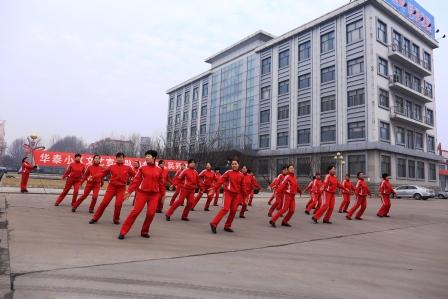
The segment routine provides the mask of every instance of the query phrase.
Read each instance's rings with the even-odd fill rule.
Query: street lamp
[[[25,152],[31,156],[30,158],[32,162],[33,164],[34,162],[34,157],[33,152],[36,150],[44,150],[45,148],[44,146],[40,146],[39,143],[41,140],[39,136],[35,133],[31,133],[30,136],[27,137],[28,144],[23,144],[23,149],[24,147]]]
[[[343,173],[343,165],[345,165],[345,163],[343,155],[339,152],[338,151],[334,157],[334,158],[336,162],[337,172],[337,176],[340,181],[342,181]]]

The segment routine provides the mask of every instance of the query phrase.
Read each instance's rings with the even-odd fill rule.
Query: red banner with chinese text
[[[38,150],[33,152],[34,163],[39,166],[54,167],[67,167],[70,163],[74,162],[74,157],[75,153],[63,152],[50,152],[48,151]],[[176,171],[181,168],[181,164],[187,161],[173,160],[165,160],[165,167],[170,171]],[[111,165],[115,163],[115,156],[101,156],[101,160],[100,165],[106,167]],[[142,166],[145,162],[145,158],[125,157],[125,165],[132,166],[133,161],[139,161]],[[84,164],[88,165],[92,164],[93,158],[93,154],[82,154],[81,161]]]

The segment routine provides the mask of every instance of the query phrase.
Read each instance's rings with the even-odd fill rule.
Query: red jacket
[[[346,190],[344,190],[343,188],[342,193],[347,194],[349,194],[351,190],[355,191],[355,189],[351,181],[349,180],[344,179],[344,180],[342,184]]]
[[[181,174],[179,176],[179,186],[188,190],[192,190],[196,189],[199,185],[199,179],[198,174],[196,170],[191,168],[186,168],[188,169],[183,170]]]
[[[280,174],[274,179],[270,185],[271,189],[275,190],[281,182],[282,182],[285,177],[286,176],[282,173]]]
[[[169,175],[168,169],[164,167],[158,167],[161,168],[162,172],[163,186],[166,186],[167,181],[171,186],[173,183],[170,176]]]
[[[106,176],[110,175],[109,185],[120,186],[125,186],[127,181],[128,181],[128,178],[132,178],[136,175],[134,170],[130,166],[123,164],[117,164],[119,163],[112,165],[107,168],[100,173],[94,176],[94,177],[98,177],[102,178]]]
[[[33,166],[29,163],[27,162],[23,162],[21,168],[22,168],[21,173],[24,174],[30,173],[33,169],[37,168],[37,166]]]
[[[130,193],[134,192],[137,189],[144,192],[152,192],[157,193],[164,189],[165,187],[163,176],[163,170],[159,167],[153,164],[141,166],[138,172],[135,176],[128,188],[127,192]]]
[[[216,179],[216,175],[214,171],[205,169],[204,170],[200,172],[199,177],[201,187],[209,187],[213,185]]]
[[[313,180],[311,181],[310,181],[306,188],[305,187],[304,192],[309,192],[309,193],[313,192],[311,191],[313,186],[314,180]]]
[[[358,180],[355,189],[355,194],[358,196],[364,196],[371,195],[370,191],[366,182],[362,178],[358,178]]]
[[[220,188],[222,186],[217,183],[220,181],[220,180],[222,176],[220,173],[215,173],[215,183],[214,187],[215,191],[218,191]]]
[[[255,189],[260,189],[260,187],[254,176],[246,173],[247,174],[243,174],[245,190],[244,190],[246,194],[252,193],[251,192]]]
[[[173,184],[176,188],[179,185],[180,181],[179,182],[179,177],[183,170],[182,169],[178,169],[180,170],[177,170],[174,176],[172,182],[172,186]]]
[[[338,182],[337,178],[333,175],[329,174],[327,174],[323,183],[322,182],[321,191],[325,191],[331,193],[335,193],[337,189],[337,188],[344,189],[344,186]]]
[[[74,162],[70,164],[65,173],[64,173],[62,178],[67,178],[74,180],[81,180],[83,176],[83,174],[85,170],[85,165],[80,162]]]
[[[392,187],[392,186],[388,180],[385,180],[383,179],[380,185],[379,191],[381,195],[384,195],[389,196],[395,192]]]
[[[322,182],[320,179],[316,178],[315,178],[312,183],[313,183],[311,188],[311,192],[318,195],[319,194],[321,194]]]
[[[103,170],[104,172],[104,168],[102,166],[95,164],[91,164],[93,165],[88,166],[84,174],[82,179],[82,183],[84,183],[87,179],[88,183],[102,183],[103,179],[102,177],[95,177],[95,175],[101,174]]]
[[[224,190],[234,193],[239,193],[245,196],[245,192],[246,188],[245,188],[243,175],[240,171],[228,170],[222,176],[218,182],[214,187],[224,185]]]
[[[291,195],[294,196],[298,193],[302,194],[296,178],[294,174],[288,174],[278,186],[277,192],[286,193]]]

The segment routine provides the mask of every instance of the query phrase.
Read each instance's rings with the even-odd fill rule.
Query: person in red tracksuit
[[[239,205],[244,197],[246,196],[245,191],[244,181],[243,174],[239,170],[239,162],[236,160],[231,160],[231,169],[225,172],[217,183],[216,186],[224,185],[224,205],[215,216],[210,223],[211,231],[215,234],[217,227],[224,216],[229,213],[227,220],[224,226],[224,230],[227,232],[233,232],[231,226]]]
[[[344,190],[342,192],[342,197],[343,199],[340,205],[339,209],[339,213],[347,213],[348,208],[350,203],[350,192],[355,190],[353,185],[350,179],[350,175],[346,173],[345,178],[342,184],[347,191],[348,189],[348,192]]]
[[[301,196],[302,194],[299,185],[296,178],[294,174],[294,166],[292,165],[287,166],[288,173],[278,187],[277,190],[283,194],[284,194],[284,203],[281,209],[276,213],[272,217],[269,223],[270,223],[272,227],[276,227],[276,223],[277,219],[287,213],[285,217],[283,218],[282,222],[282,226],[290,227],[291,225],[288,223],[295,211],[295,205],[296,207],[295,197],[298,192]]]
[[[147,210],[145,219],[141,229],[141,237],[146,238],[150,238],[149,229],[152,222],[158,206],[160,198],[161,190],[166,188],[163,168],[163,160],[159,161],[159,166],[155,165],[157,154],[157,152],[153,150],[148,150],[145,154],[145,158],[147,164],[139,168],[138,172],[135,176],[124,195],[124,199],[128,199],[132,192],[136,191],[136,200],[134,205],[123,224],[119,234],[118,239],[124,239],[126,234],[128,233],[138,216],[146,205],[147,206]]]
[[[180,193],[180,184],[179,177],[182,172],[186,169],[186,166],[183,162],[181,165],[181,169],[177,170],[174,176],[172,181],[172,185],[170,186],[170,190],[174,190],[172,189],[175,188],[175,191],[170,201],[170,206],[173,204]]]
[[[244,179],[244,184],[245,188],[244,192],[245,196],[242,201],[242,205],[239,216],[241,218],[245,218],[244,214],[247,210],[248,203],[251,192],[253,192],[254,188],[259,189],[260,189],[260,187],[251,173],[251,170],[249,169],[245,166],[244,165],[241,169]]]
[[[312,189],[315,178],[315,176],[313,176],[312,179],[304,190],[303,192],[305,193],[309,193],[310,194],[310,198],[306,205],[305,212],[306,214],[310,214],[309,213],[309,210],[308,213],[307,213],[308,207],[312,204],[313,200],[313,198]]]
[[[94,175],[94,178],[102,178],[106,176],[110,176],[108,186],[105,193],[102,201],[89,223],[92,224],[96,223],[101,217],[104,211],[114,196],[116,197],[114,210],[113,221],[114,224],[119,224],[120,214],[124,198],[126,188],[126,184],[130,178],[132,178],[136,175],[132,167],[124,164],[125,155],[121,152],[116,154],[116,163],[110,166],[97,175]]]
[[[309,215],[311,210],[314,209],[313,215],[314,214],[320,209],[322,203],[321,196],[322,198],[322,193],[321,188],[322,184],[320,172],[316,172],[312,183],[310,194],[311,198],[309,204],[307,204],[306,208],[305,213]]]
[[[77,153],[75,156],[75,162],[71,163],[64,174],[62,178],[63,180],[67,179],[62,193],[58,197],[55,203],[55,206],[59,206],[73,185],[73,193],[71,205],[73,206],[76,202],[83,175],[85,170],[85,165],[81,163],[81,154]]]
[[[213,192],[212,187],[215,182],[216,178],[216,174],[215,173],[212,169],[211,163],[207,162],[204,170],[199,173],[200,188],[198,193],[195,199],[195,201],[192,207],[192,211],[194,209],[200,200],[203,194],[206,193],[207,197],[206,203],[204,207],[204,211],[209,211],[209,207],[211,202],[213,199]]]
[[[37,167],[36,165],[32,165],[26,160],[29,158],[25,157],[22,159],[21,174],[20,193],[26,193],[28,192],[27,187],[28,179],[29,181],[30,172],[38,168]]]
[[[132,164],[133,168],[135,173],[137,174],[140,167],[140,162],[137,160],[135,160]],[[134,206],[136,198],[136,194],[134,194],[134,198],[132,204]],[[134,178],[130,178],[130,182],[128,183],[132,182],[132,179]]]
[[[183,211],[181,219],[184,221],[189,221],[188,216],[192,206],[195,202],[194,193],[195,195],[195,190],[199,185],[199,179],[198,174],[196,170],[196,162],[193,158],[188,161],[188,168],[183,171],[182,172],[179,177],[180,185],[180,193],[179,197],[170,207],[167,211],[165,215],[167,221],[169,221],[175,210],[187,199],[187,203]]]
[[[218,202],[221,186],[218,187],[218,188],[213,191],[215,191],[214,200],[213,206],[218,206]],[[220,172],[220,168],[218,167],[216,167],[215,170],[215,182],[218,182],[222,176]]]
[[[268,186],[271,191],[272,189],[272,194],[268,202],[268,205],[271,205],[273,200],[275,199],[275,191],[278,184],[278,176],[268,185],[270,186]]]
[[[100,189],[103,184],[103,178],[94,178],[93,176],[101,173],[104,169],[100,164],[101,159],[99,155],[93,155],[93,164],[87,167],[82,180],[81,185],[86,181],[87,181],[83,194],[75,203],[72,208],[72,212],[76,212],[76,210],[79,206],[88,196],[93,189],[92,199],[89,208],[89,213],[93,213],[99,193]]]
[[[254,190],[257,189],[259,191],[261,191],[261,188],[257,181],[254,173],[249,169],[247,173],[253,177],[252,184],[253,188],[251,190],[249,197],[249,201],[248,206],[252,206],[252,202],[254,197]]]
[[[362,216],[366,208],[367,204],[367,195],[371,196],[371,194],[367,184],[364,180],[364,173],[360,172],[358,172],[357,176],[358,180],[355,189],[356,203],[348,212],[346,216],[347,219],[350,220],[352,219],[352,216],[356,211],[359,207],[359,210],[356,215],[354,219],[361,220],[362,220]]]
[[[268,217],[272,217],[272,213],[273,213],[275,209],[279,210],[282,208],[283,202],[283,195],[282,193],[278,191],[278,186],[283,180],[287,174],[287,168],[285,165],[282,169],[282,171],[277,178],[277,182],[276,183],[273,187],[274,190],[275,188],[275,200],[274,204],[270,207],[268,214]]]
[[[164,160],[160,160],[158,161],[158,165],[162,170],[162,174],[164,189],[163,187],[160,191],[160,196],[159,203],[157,207],[156,213],[162,213],[166,194],[166,185],[168,182],[171,186],[172,185],[172,181],[169,175],[168,169],[165,167]]]
[[[312,217],[313,222],[317,223],[320,218],[325,214],[324,218],[323,223],[331,224],[332,222],[330,220],[334,207],[335,201],[335,193],[338,188],[345,190],[341,183],[337,179],[335,175],[336,171],[335,166],[330,166],[327,171],[327,174],[323,183],[322,182],[321,191],[323,191],[323,202],[320,208]]]
[[[390,210],[391,205],[390,196],[395,193],[390,182],[390,177],[388,173],[383,173],[382,175],[382,179],[383,179],[380,185],[379,190],[380,198],[382,202],[382,204],[380,208],[377,213],[378,218],[379,217],[390,217],[388,214]]]

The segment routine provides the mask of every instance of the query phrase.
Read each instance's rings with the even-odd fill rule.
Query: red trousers
[[[162,211],[163,209],[164,203],[166,192],[166,190],[163,190],[159,192],[159,196],[157,208],[158,211]]]
[[[287,194],[289,193],[284,193],[284,202],[282,208],[277,213],[273,215],[272,220],[275,223],[278,219],[280,217],[286,213],[287,213],[282,222],[284,224],[288,223],[288,222],[294,214],[296,206],[295,199],[295,195]]]
[[[224,191],[224,204],[223,206],[216,215],[210,223],[211,224],[217,227],[224,216],[228,213],[229,213],[227,220],[224,226],[226,228],[230,228],[237,211],[238,205],[240,204],[241,200],[241,195],[238,193],[229,192],[228,190]]]
[[[367,204],[366,196],[359,196],[358,194],[357,198],[356,203],[348,212],[347,215],[348,217],[352,217],[352,216],[357,209],[360,208],[355,217],[357,218],[361,218],[366,208]]]
[[[240,217],[243,216],[244,216],[244,214],[247,210],[247,209],[249,198],[250,195],[246,195],[246,197],[244,198],[242,198],[241,203],[242,206],[240,212]]]
[[[150,226],[152,222],[159,202],[160,197],[160,193],[136,191],[136,198],[135,203],[132,209],[128,215],[121,228],[120,233],[122,235],[126,235],[129,231],[134,223],[136,219],[146,205],[147,206],[147,210],[145,219],[141,229],[141,234],[148,234]]]
[[[92,199],[89,208],[89,212],[93,213],[96,203],[99,193],[101,187],[101,183],[92,183],[88,182],[86,185],[82,196],[74,203],[73,208],[78,208],[81,203],[86,199],[92,190],[93,190]]]
[[[22,173],[21,176],[20,190],[22,191],[27,189],[27,184],[29,179],[30,173],[28,172],[26,173]]]
[[[213,205],[216,206],[218,205],[218,202],[220,190],[219,188],[215,193],[214,201]]]
[[[249,198],[249,203],[247,204],[252,205],[252,202],[254,197],[254,193],[253,189],[250,193]]]
[[[209,189],[212,187],[210,186],[205,186],[205,187],[200,189],[195,199],[195,201],[192,207],[194,209],[200,200],[203,194],[207,192],[207,199],[206,204],[204,208],[209,208],[209,206],[210,204],[213,199],[213,195],[211,193],[210,195]]]
[[[322,205],[313,216],[316,220],[319,220],[325,213],[324,220],[325,221],[329,221],[331,217],[334,208],[335,200],[335,194],[331,192],[324,191],[323,194],[323,198]]]
[[[343,199],[341,203],[339,208],[339,212],[346,212],[348,209],[350,202],[350,194],[348,193],[342,193],[342,197]]]
[[[306,206],[306,211],[310,212],[313,209],[315,209],[314,212],[315,215],[316,211],[320,209],[322,203],[321,196],[322,198],[321,194],[311,193],[311,197]]]
[[[187,199],[187,203],[183,211],[182,215],[182,219],[187,218],[190,210],[193,205],[195,201],[194,194],[195,194],[195,190],[194,189],[190,190],[189,189],[181,188],[179,197],[170,207],[166,213],[166,217],[167,216],[171,217],[175,210],[183,203],[185,199]]]
[[[277,192],[275,192],[275,198],[274,205],[273,203],[269,210],[269,216],[270,214],[271,216],[275,209],[280,210],[282,208],[283,204],[283,193]]]
[[[377,213],[377,215],[381,216],[385,217],[384,216],[388,215],[391,206],[390,195],[380,195],[380,196],[382,203],[381,207],[380,208]]]
[[[71,205],[73,206],[75,203],[77,199],[78,194],[81,183],[81,180],[75,180],[68,178],[67,179],[64,188],[62,192],[58,197],[56,201],[57,206],[58,205],[63,201],[65,197],[68,193],[72,186],[73,186],[74,191],[73,192],[72,201]]]
[[[96,211],[92,219],[98,221],[101,217],[107,207],[114,196],[116,197],[115,202],[114,214],[113,219],[114,223],[119,222],[121,209],[124,199],[124,195],[126,186],[118,186],[109,184],[106,191],[102,201],[100,205]]]
[[[170,201],[170,206],[173,205],[173,204],[177,198],[180,193],[180,189],[181,189],[180,187],[176,187],[175,191]]]
[[[268,202],[268,204],[271,204],[275,197],[276,192],[274,190]]]

